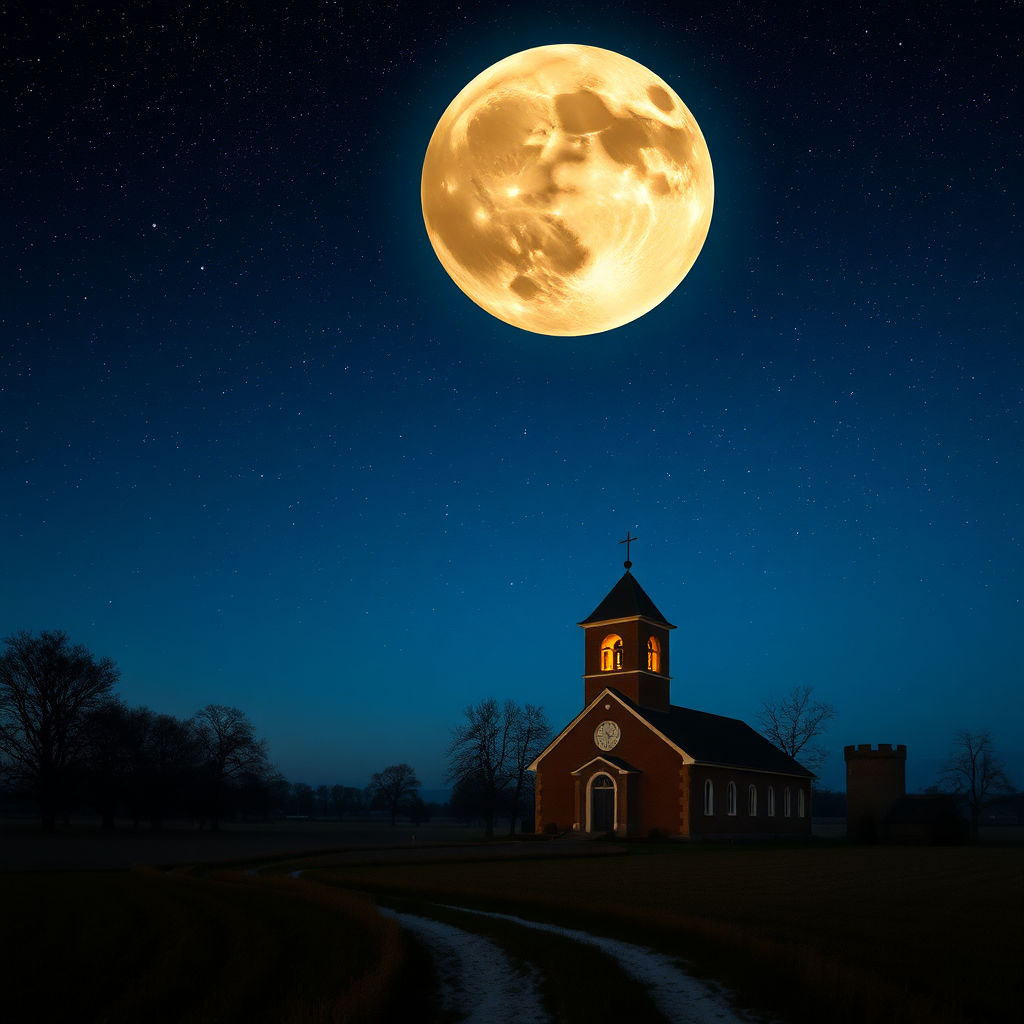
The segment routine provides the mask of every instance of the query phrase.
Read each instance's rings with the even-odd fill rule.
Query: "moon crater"
[[[437,257],[458,286],[476,303],[499,319],[526,330],[551,335],[583,335],[609,330],[638,318],[669,296],[691,268],[706,238],[713,208],[713,174],[708,149],[695,118],[668,85],[642,65],[611,51],[580,44],[537,47],[511,56],[482,72],[455,97],[433,132],[422,167],[421,198],[425,226]]]

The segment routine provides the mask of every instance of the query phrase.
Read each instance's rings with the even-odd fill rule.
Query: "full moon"
[[[509,56],[476,76],[452,101],[435,128],[426,151],[421,178],[422,211],[429,240],[446,271],[467,296],[492,315],[518,328],[545,335],[576,336],[608,331],[639,318],[664,300],[679,284],[695,262],[707,235],[712,215],[714,187],[710,153],[695,118],[669,85],[641,64],[610,50],[569,44],[541,46]]]

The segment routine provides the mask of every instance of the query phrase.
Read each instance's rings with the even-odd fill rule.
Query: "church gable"
[[[542,830],[549,825],[586,833],[618,832],[638,835],[641,828],[678,829],[681,772],[685,766],[685,754],[652,727],[650,723],[618,693],[606,688],[568,725],[529,767],[537,774],[536,798],[537,826]]]
[[[678,763],[690,763],[693,759],[652,724],[634,704],[612,689],[606,688],[564,729],[551,742],[529,767],[531,771],[550,768],[549,759],[561,762],[566,758],[570,761],[577,757],[570,771],[591,757],[611,753],[643,768],[642,761],[653,747],[662,747],[666,755]]]

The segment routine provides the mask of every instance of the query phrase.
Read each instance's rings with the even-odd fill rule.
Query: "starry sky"
[[[57,628],[120,665],[123,698],[183,717],[212,701],[244,708],[290,779],[361,786],[386,763],[412,762],[428,789],[442,786],[444,749],[465,705],[491,695],[540,704],[559,727],[582,708],[582,620],[620,577],[625,530],[634,531],[633,573],[672,623],[673,703],[751,720],[763,696],[806,683],[837,707],[823,783],[844,786],[843,743],[908,743],[910,787],[928,784],[957,727],[989,727],[1024,784],[1021,569],[1020,72],[1014,4],[808,6],[700,1],[683,4],[127,4],[57,13],[38,2],[7,5],[3,98],[0,369],[0,633]],[[461,294],[433,255],[419,212],[419,169],[433,127],[455,94],[484,68],[519,49],[573,41],[624,52],[666,80],[696,115],[715,164],[716,209],[704,251],[680,287],[648,316],[607,334],[572,339],[527,334],[490,317]]]

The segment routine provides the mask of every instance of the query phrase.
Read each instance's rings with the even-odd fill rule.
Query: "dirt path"
[[[444,1009],[467,1014],[465,1020],[471,1024],[538,1024],[548,1021],[537,988],[538,975],[519,972],[494,940],[423,916],[404,913],[381,907],[379,912],[394,919],[425,942],[434,954],[442,989]],[[594,946],[615,960],[627,975],[644,986],[666,1020],[672,1024],[748,1024],[755,1019],[734,1009],[718,988],[688,975],[677,959],[628,942],[597,936],[587,932],[527,920],[510,915],[444,905],[444,909],[509,922],[525,928],[540,930]]]
[[[646,987],[658,1008],[672,1024],[747,1024],[751,1018],[735,1010],[717,988],[690,976],[681,968],[677,959],[631,943],[597,936],[586,932],[544,923],[528,921],[511,915],[446,906],[445,909],[511,922],[524,927],[549,932],[597,947],[617,961],[626,974]]]
[[[543,1009],[536,983],[536,976],[519,972],[499,946],[489,939],[431,919],[380,908],[381,913],[396,920],[428,945],[434,956],[440,980],[442,1003],[445,1010],[465,1014],[465,1024],[547,1024],[549,1018]]]

